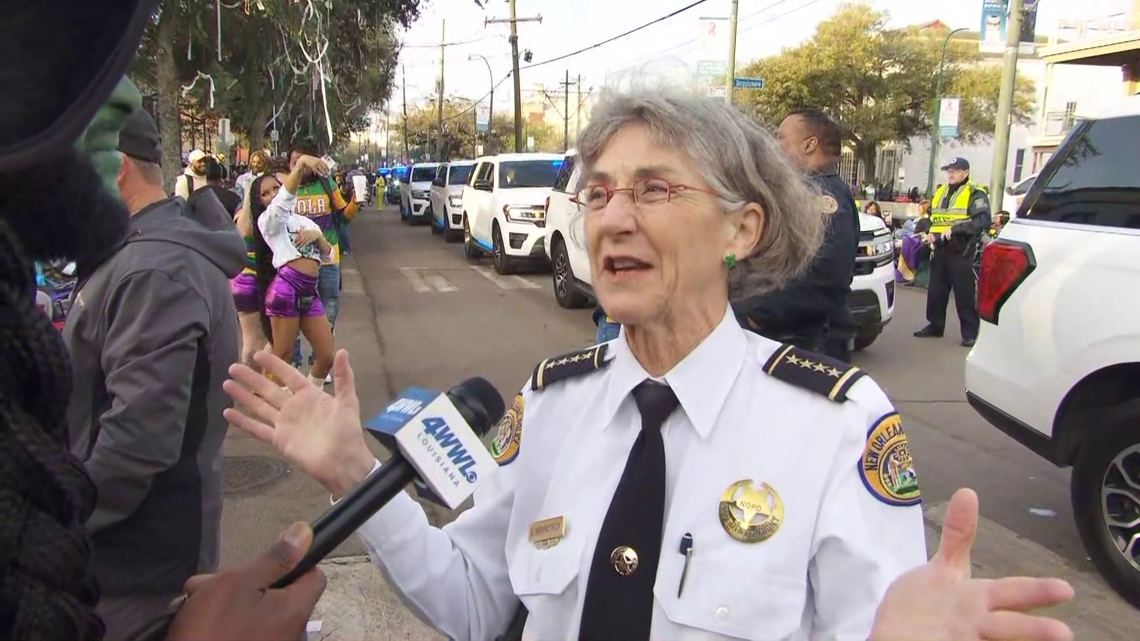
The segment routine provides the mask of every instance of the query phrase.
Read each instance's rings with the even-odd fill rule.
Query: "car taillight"
[[[1035,257],[1030,246],[1020,242],[999,239],[987,245],[982,254],[977,291],[977,309],[981,319],[997,325],[1000,308],[1016,289],[1036,267]]]

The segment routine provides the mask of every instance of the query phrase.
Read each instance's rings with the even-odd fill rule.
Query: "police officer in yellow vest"
[[[952,290],[960,323],[962,346],[973,347],[980,325],[976,304],[976,281],[975,262],[982,235],[991,226],[991,211],[988,195],[983,187],[970,180],[970,165],[966,159],[958,157],[942,168],[948,175],[948,185],[938,186],[931,204],[931,229],[924,239],[933,249],[930,271],[926,314],[928,325],[913,335],[920,338],[941,337],[944,332],[947,307]]]

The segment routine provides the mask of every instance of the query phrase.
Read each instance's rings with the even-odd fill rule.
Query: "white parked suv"
[[[592,287],[590,267],[584,243],[584,231],[577,205],[571,201],[580,174],[576,154],[573,150],[567,154],[546,202],[547,220],[545,247],[552,264],[552,285],[556,300],[563,308],[578,308],[596,304],[596,296]],[[858,330],[855,340],[855,349],[860,350],[869,346],[876,340],[893,316],[895,292],[894,247],[891,233],[881,218],[860,214],[860,239],[849,303]]]
[[[462,160],[442,163],[439,167],[430,191],[429,223],[433,234],[443,234],[446,242],[456,242],[462,238],[463,232],[462,202],[464,186],[468,183],[476,162]]]
[[[462,197],[464,248],[466,258],[474,260],[490,252],[497,274],[508,274],[524,263],[545,262],[547,256],[544,249],[546,216],[545,201],[563,160],[562,155],[539,153],[517,153],[480,158]]]
[[[421,224],[428,221],[427,212],[430,200],[430,190],[438,169],[438,163],[419,163],[413,165],[409,170],[407,179],[400,182],[399,186],[401,202],[401,220],[406,223]]]
[[[870,346],[879,336],[892,318],[895,299],[894,241],[891,232],[882,219],[875,216],[859,213],[860,232],[856,263],[848,302],[857,330],[854,345],[855,350],[862,350]]]
[[[983,326],[965,365],[966,397],[975,410],[995,427],[1057,466],[1071,467],[1071,503],[1076,526],[1088,555],[1107,582],[1133,605],[1140,608],[1140,300],[1133,294],[1140,289],[1140,176],[1134,159],[1140,144],[1140,96],[1132,96],[1099,117],[1079,122],[1034,181],[1017,213],[982,253],[977,299]]]

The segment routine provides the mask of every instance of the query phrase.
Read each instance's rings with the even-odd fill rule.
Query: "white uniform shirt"
[[[273,254],[273,267],[278,270],[290,262],[299,258],[308,258],[322,262],[322,256],[316,242],[298,248],[294,243],[302,231],[311,230],[320,231],[320,227],[307,217],[293,213],[296,200],[296,195],[281,187],[267,208],[258,218],[258,226],[266,242]]]
[[[902,431],[874,428],[898,421],[893,406],[869,376],[857,380],[842,403],[767,375],[763,365],[786,347],[741,329],[730,309],[715,331],[664,378],[681,403],[663,427],[667,464],[666,514],[661,557],[656,578],[652,634],[653,640],[778,639],[867,639],[876,609],[891,580],[927,560],[922,513]],[[415,613],[454,640],[489,641],[504,631],[520,599],[530,611],[523,639],[549,641],[577,639],[585,591],[597,536],[641,423],[631,390],[649,377],[629,349],[623,336],[607,344],[607,367],[533,391],[525,386],[510,413],[520,418],[520,439],[500,431],[496,452],[501,468],[475,495],[474,507],[441,530],[430,527],[421,508],[403,493],[358,530],[370,554]],[[784,515],[767,540],[748,544],[731,537],[721,519],[722,494],[739,481],[773,489]],[[869,443],[899,445],[901,437],[903,465],[885,455],[883,469],[912,480],[911,493],[891,495],[860,471]],[[567,535],[554,546],[542,550],[529,541],[529,525],[553,517],[566,518]],[[685,532],[693,536],[693,554],[682,595],[677,594],[685,559],[678,549]],[[770,507],[774,496],[760,492]]]

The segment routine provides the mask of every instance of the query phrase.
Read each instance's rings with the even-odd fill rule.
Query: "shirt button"
[[[717,618],[723,620],[728,619],[729,615],[729,608],[722,606],[717,609],[715,613]]]

